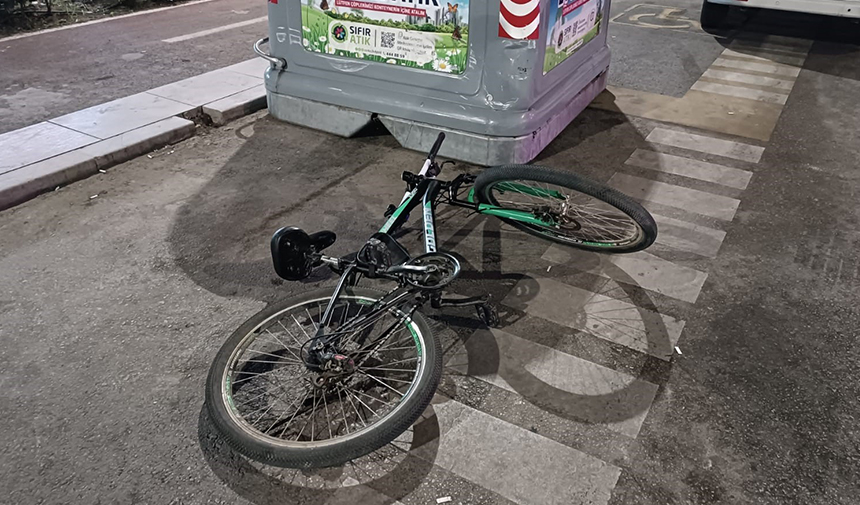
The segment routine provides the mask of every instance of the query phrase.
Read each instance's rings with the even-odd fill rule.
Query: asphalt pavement
[[[140,12],[131,16],[59,30],[0,39],[0,134],[95,105],[141,92],[253,58],[252,42],[267,35],[266,2],[247,0],[209,0],[151,12]]]
[[[860,181],[856,132],[860,130],[860,46],[821,17],[753,14],[743,28],[718,38],[698,31],[696,3],[667,0],[661,9],[616,1],[610,26],[614,54],[610,94],[575,120],[534,162],[605,181],[641,200],[659,221],[659,241],[645,253],[614,257],[580,253],[536,240],[488,218],[453,209],[439,211],[439,245],[460,255],[465,271],[452,290],[465,296],[489,291],[500,307],[503,325],[490,332],[467,310],[427,312],[446,350],[446,368],[437,398],[414,429],[419,442],[397,456],[363,458],[351,465],[318,471],[279,470],[248,461],[230,450],[213,430],[202,406],[205,375],[219,345],[244,321],[268,303],[334,280],[320,271],[305,282],[285,283],[273,273],[267,244],[273,230],[289,224],[338,232],[334,253],[354,251],[383,221],[382,211],[402,194],[401,170],[420,167],[424,155],[402,149],[383,131],[348,140],[276,121],[262,111],[220,128],[202,128],[195,137],[0,213],[0,396],[6,433],[0,445],[0,495],[10,503],[432,504],[447,496],[456,504],[855,504],[860,491],[858,307],[860,303]],[[421,246],[417,229],[402,239],[413,250]],[[479,169],[459,164],[444,175]]]

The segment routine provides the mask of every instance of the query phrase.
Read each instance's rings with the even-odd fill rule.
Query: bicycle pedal
[[[501,322],[498,312],[494,305],[487,303],[476,305],[477,314],[482,323],[491,328],[500,326]]]
[[[389,204],[389,205],[384,213],[384,217],[387,218],[391,216],[396,210],[397,208],[398,207],[392,204]]]

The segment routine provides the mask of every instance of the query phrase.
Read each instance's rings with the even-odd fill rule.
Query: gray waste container
[[[417,150],[428,150],[440,129],[448,133],[441,155],[485,165],[529,162],[604,89],[610,56],[607,44],[608,0],[269,0],[269,54],[275,62],[265,74],[269,111],[275,118],[346,136],[352,135],[377,116],[403,146]]]

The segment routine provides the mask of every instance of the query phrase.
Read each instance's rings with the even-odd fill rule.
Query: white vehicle
[[[732,7],[758,8],[800,12],[807,13],[841,17],[860,18],[860,0],[704,0],[701,16],[701,24],[704,29],[718,29],[724,26],[727,17]]]

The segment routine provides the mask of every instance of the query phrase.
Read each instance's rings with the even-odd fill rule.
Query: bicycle
[[[610,253],[634,252],[649,247],[656,239],[657,227],[651,215],[639,203],[604,185],[570,173],[529,165],[507,165],[487,169],[478,175],[462,174],[447,182],[437,179],[447,161],[439,165],[435,158],[445,136],[440,132],[419,173],[402,173],[407,189],[399,205],[388,206],[385,223],[354,255],[338,258],[321,254],[337,240],[334,232],[325,231],[309,234],[297,227],[284,227],[273,233],[271,248],[275,271],[281,278],[294,281],[306,278],[318,267],[326,265],[341,275],[334,289],[319,289],[267,307],[240,326],[217,352],[206,382],[206,404],[216,427],[230,445],[246,457],[271,465],[295,468],[335,466],[372,452],[395,440],[416,421],[433,397],[442,375],[442,350],[418,308],[430,303],[432,307],[475,306],[480,320],[488,326],[498,325],[498,315],[486,296],[452,300],[443,296],[443,291],[461,272],[457,258],[436,248],[435,208],[440,202],[497,217],[526,233],[577,248]],[[419,205],[423,216],[424,253],[413,258],[394,237]],[[395,281],[395,288],[385,291],[356,286],[362,277]]]

